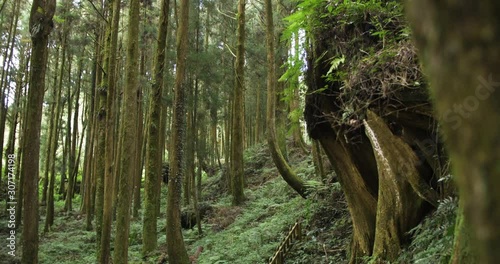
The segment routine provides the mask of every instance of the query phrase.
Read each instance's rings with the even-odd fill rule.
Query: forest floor
[[[211,211],[202,221],[202,235],[198,234],[197,227],[183,231],[188,250],[191,256],[200,245],[205,249],[198,258],[198,264],[208,264],[239,263],[245,264],[268,263],[291,226],[298,220],[302,221],[304,237],[293,248],[286,258],[286,263],[347,263],[352,227],[346,203],[338,183],[329,183],[319,186],[320,179],[316,176],[311,156],[293,148],[290,152],[289,159],[292,166],[300,176],[316,187],[317,191],[306,200],[297,195],[280,177],[268,153],[267,145],[258,145],[245,152],[246,203],[239,207],[231,205],[231,197],[223,191],[223,172],[219,171],[210,177],[203,173],[202,184],[203,188],[201,202],[212,207]],[[62,212],[64,201],[57,201],[55,222],[50,232],[40,235],[39,263],[76,264],[96,263],[96,231],[84,231],[85,217],[76,210],[68,213]],[[402,254],[399,263],[412,263],[416,260],[424,260],[422,263],[439,263],[425,260],[437,260],[441,261],[446,258],[451,247],[456,201],[451,199],[443,202],[443,206],[429,219],[413,231],[417,236]],[[131,221],[129,241],[129,263],[166,263],[165,210],[162,210],[158,223],[158,249],[147,256],[142,256],[142,219],[138,218]],[[2,246],[0,253],[0,263],[17,263],[5,251],[6,246]],[[0,221],[0,241],[6,241],[6,221]],[[162,209],[166,206],[166,187],[162,186]],[[1,219],[7,219],[3,202],[0,208]],[[43,227],[45,207],[41,207],[40,227]],[[74,208],[79,208],[80,198],[76,196]],[[15,251],[20,254],[20,247]],[[330,171],[329,179],[333,176]]]

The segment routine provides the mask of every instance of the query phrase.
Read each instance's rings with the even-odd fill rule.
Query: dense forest
[[[500,263],[500,95],[495,89],[500,86],[500,2],[490,0],[477,1],[387,0],[237,0],[0,0],[0,157],[0,263],[221,263]]]

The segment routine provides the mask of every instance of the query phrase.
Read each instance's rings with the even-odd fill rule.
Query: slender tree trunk
[[[173,120],[171,138],[170,142],[174,143],[170,149],[170,168],[167,199],[167,224],[166,228],[167,240],[167,250],[170,262],[178,264],[186,264],[190,263],[183,239],[180,222],[180,210],[182,179],[185,174],[183,170],[185,137],[186,122],[185,117],[185,92],[182,86],[184,80],[186,69],[186,59],[188,52],[188,34],[189,0],[181,0],[178,29],[177,34],[177,63],[175,83],[174,108]]]
[[[123,96],[123,106],[126,111],[123,111],[120,138],[121,145],[119,189],[117,199],[117,213],[114,258],[114,263],[128,263],[128,251],[130,216],[130,205],[132,194],[133,179],[136,173],[137,153],[137,146],[136,142],[138,129],[137,106],[138,108],[137,97],[139,86],[139,43],[139,29],[140,17],[139,19],[140,4],[139,0],[131,0],[129,10],[129,18],[127,48],[126,73],[126,81]]]
[[[306,196],[306,186],[302,179],[298,177],[286,161],[278,145],[276,134],[276,119],[275,115],[276,101],[276,86],[274,50],[274,30],[272,4],[270,0],[265,0],[266,20],[267,53],[268,70],[267,87],[267,122],[268,136],[267,140],[273,160],[284,180],[300,195],[305,198]]]
[[[23,149],[24,143],[26,136],[26,126],[23,124],[26,122],[28,113],[27,108],[27,100],[22,100],[20,109],[22,118],[20,118],[20,126],[21,130],[20,133],[19,146],[17,152],[17,157],[16,164],[19,164],[21,166],[17,166],[15,176],[16,174],[16,178],[17,184],[19,188],[17,195],[17,201],[16,214],[16,218],[15,225],[17,229],[20,226],[23,214],[24,188],[25,183],[24,179],[24,174],[21,173],[21,169],[22,165],[21,163],[24,153]],[[23,74],[26,74],[28,72],[30,57],[31,54],[30,53],[26,59],[26,61]],[[26,86],[24,83],[22,86],[22,94],[26,96],[27,92]]]
[[[50,152],[47,157],[50,161],[49,166],[49,173],[50,175],[48,179],[49,184],[47,191],[47,203],[45,224],[44,228],[44,232],[49,232],[50,228],[53,224],[54,220],[54,193],[56,174],[56,170],[55,166],[56,162],[58,145],[59,133],[62,129],[59,129],[60,120],[62,119],[62,113],[63,103],[61,99],[62,95],[63,78],[64,74],[66,55],[67,34],[63,33],[62,40],[62,52],[59,82],[56,93],[55,102],[56,103],[54,115],[50,117],[53,121],[53,127],[51,127],[50,146]]]
[[[320,145],[318,141],[317,140],[313,140],[312,145],[312,156],[315,168],[315,172],[317,176],[321,176],[320,177],[323,182],[326,182],[326,175],[324,170],[323,159],[321,153]]]
[[[102,55],[103,69],[102,73],[100,77],[101,82],[96,95],[99,99],[96,104],[96,132],[95,136],[97,140],[94,151],[95,155],[93,167],[95,186],[94,210],[95,210],[96,237],[97,253],[97,262],[101,263],[103,250],[102,246],[103,220],[103,216],[105,199],[104,195],[105,189],[106,157],[106,130],[110,130],[112,128],[107,128],[107,111],[108,111],[106,102],[107,96],[107,90],[109,85],[108,80],[108,75],[112,74],[109,67],[111,50],[111,25],[107,22],[105,34],[102,39],[103,47]],[[107,17],[113,21],[113,1],[110,0],[106,1],[105,8],[109,13]]]
[[[103,208],[101,243],[98,257],[101,263],[109,263],[111,255],[110,252],[111,230],[113,206],[114,201],[113,197],[115,181],[115,135],[115,127],[116,75],[117,48],[118,44],[118,34],[120,14],[120,0],[112,0],[111,4],[113,9],[112,12],[112,21],[108,28],[109,32],[109,58],[106,79],[107,77],[106,102],[106,113],[105,152],[105,164]]]
[[[76,154],[76,148],[78,132],[78,127],[79,105],[79,98],[82,78],[83,66],[83,61],[84,60],[80,59],[78,65],[78,77],[76,85],[75,98],[75,111],[73,117],[73,128],[70,152],[69,159],[69,174],[68,187],[66,191],[65,211],[72,211],[72,201],[73,197],[75,180],[77,176],[78,170],[78,166]]]
[[[56,49],[56,53],[54,75],[52,93],[50,100],[52,100],[50,108],[50,114],[49,112],[50,118],[49,124],[48,137],[46,143],[45,171],[43,180],[43,184],[41,205],[46,205],[47,199],[47,193],[49,181],[50,173],[49,175],[50,170],[52,153],[51,146],[52,138],[54,134],[53,133],[55,119],[52,118],[55,114],[57,102],[57,92],[58,84],[57,86],[58,80],[57,82],[58,73],[60,48],[59,45]]]
[[[231,171],[232,179],[233,201],[233,205],[240,205],[245,201],[244,190],[243,160],[244,140],[244,129],[245,125],[244,120],[244,71],[245,35],[245,0],[239,0],[238,7],[238,26],[237,33],[238,37],[235,67],[236,67],[235,74],[235,87],[233,101],[233,114],[231,130]]]
[[[45,85],[45,79],[47,56],[48,37],[53,27],[52,19],[56,8],[56,0],[50,0],[43,1],[39,0],[33,0],[30,14],[29,25],[32,42],[32,47],[30,73],[30,88],[28,92],[28,97],[26,121],[23,125],[25,129],[24,137],[30,140],[24,140],[23,145],[24,152],[21,163],[21,176],[24,180],[23,201],[23,212],[24,226],[22,234],[22,257],[21,262],[24,264],[34,264],[38,263],[38,191],[39,166],[40,136],[43,100]],[[40,9],[45,11],[39,12]]]
[[[57,194],[62,194],[62,198],[65,199],[66,197],[66,188],[68,188],[68,173],[70,173],[69,166],[68,168],[69,162],[69,158],[71,147],[71,126],[72,104],[72,92],[71,80],[72,58],[70,54],[67,59],[68,63],[68,70],[67,68],[68,75],[68,81],[67,85],[68,87],[66,99],[67,106],[66,127],[66,135],[61,135],[61,138],[65,138],[63,150],[63,159],[61,171],[61,175],[60,186]]]
[[[478,2],[453,0],[442,2],[423,0],[421,1],[407,1],[407,11],[413,28],[416,45],[422,56],[423,63],[431,84],[430,89],[440,121],[450,156],[453,169],[460,192],[464,215],[466,222],[470,221],[471,239],[470,244],[477,245],[478,263],[498,263],[500,259],[500,228],[498,224],[500,220],[500,171],[499,167],[500,153],[499,133],[500,129],[500,95],[498,91],[500,76],[500,53],[498,45],[500,38],[500,2],[489,0]]]
[[[4,135],[7,118],[7,114],[8,110],[7,103],[8,98],[7,95],[10,89],[10,85],[8,85],[8,80],[10,68],[14,52],[13,53],[17,34],[17,27],[19,19],[21,1],[14,1],[13,13],[14,17],[11,22],[9,30],[8,41],[4,57],[2,72],[2,78],[0,84],[0,89],[2,90],[2,94],[0,96],[0,135],[3,135]],[[4,145],[4,137],[2,136],[0,139],[0,157],[3,157]],[[1,185],[1,179],[2,163],[0,158],[0,187]]]
[[[23,90],[23,83],[24,73],[23,71],[25,67],[26,62],[25,55],[25,49],[22,45],[20,52],[20,59],[18,72],[16,78],[16,85],[13,106],[12,104],[13,110],[11,114],[12,118],[11,119],[8,140],[6,150],[6,155],[14,154],[15,145],[16,139],[16,134],[19,121],[19,115],[21,107],[21,97]],[[5,170],[5,178],[8,179],[9,170]],[[9,167],[8,166],[8,159],[6,159],[5,164],[5,168]]]
[[[144,190],[145,194],[145,204],[143,220],[143,247],[142,252],[145,255],[153,250],[157,247],[157,221],[156,208],[159,201],[157,189],[160,185],[158,181],[162,166],[161,161],[162,152],[161,137],[161,119],[163,88],[163,77],[165,70],[166,38],[167,40],[168,19],[170,0],[163,0],[161,7],[161,14],[156,46],[156,50],[153,75],[155,79],[151,89],[148,121],[145,164],[146,181]]]

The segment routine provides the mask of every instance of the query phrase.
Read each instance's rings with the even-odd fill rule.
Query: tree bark
[[[180,211],[182,180],[184,174],[183,165],[185,157],[183,153],[184,149],[186,124],[185,115],[185,91],[182,84],[184,80],[186,69],[186,60],[188,52],[188,34],[189,0],[181,0],[177,36],[177,63],[174,94],[174,108],[171,139],[172,144],[170,150],[170,168],[167,199],[167,224],[166,228],[167,242],[167,250],[170,262],[178,264],[186,264],[190,263],[183,239],[180,220]]]
[[[105,124],[105,133],[104,152],[104,157],[105,169],[104,174],[102,224],[102,230],[100,238],[100,247],[98,253],[99,263],[109,263],[111,257],[110,248],[111,239],[112,219],[114,198],[115,174],[116,163],[115,162],[115,123],[116,79],[118,35],[120,15],[120,0],[110,0],[110,5],[112,8],[111,16],[112,20],[107,29],[107,40],[105,43],[110,46],[105,47],[108,58],[105,77],[103,79],[105,83],[102,88],[105,89],[105,94],[101,100],[105,101]]]
[[[233,198],[233,205],[240,205],[245,201],[244,190],[243,160],[244,140],[244,129],[245,125],[244,120],[244,92],[245,86],[244,82],[245,44],[245,0],[239,0],[238,5],[238,22],[237,37],[238,35],[235,68],[235,86],[233,100],[233,114],[231,130],[231,167]]]
[[[267,83],[267,128],[268,130],[267,139],[271,154],[274,162],[284,180],[300,195],[304,198],[307,196],[305,182],[300,178],[299,178],[288,164],[281,151],[276,138],[276,87],[275,64],[274,35],[273,13],[271,0],[265,0],[266,20],[267,53],[268,72]]]
[[[145,195],[145,203],[143,221],[143,244],[142,253],[145,255],[157,248],[157,222],[156,207],[159,202],[158,191],[156,190],[161,184],[158,180],[162,166],[162,152],[161,137],[163,136],[160,129],[162,120],[161,118],[163,91],[163,77],[165,70],[165,64],[166,46],[168,23],[170,4],[170,0],[163,0],[161,7],[160,25],[158,31],[154,64],[153,75],[155,79],[151,89],[148,121],[145,164],[146,166],[145,170],[146,178],[144,191]]]
[[[56,8],[56,0],[33,0],[30,14],[29,25],[32,43],[32,49],[29,85],[26,122],[22,124],[25,128],[25,138],[30,140],[24,140],[23,145],[24,152],[21,163],[21,176],[24,180],[23,201],[23,212],[24,226],[22,236],[22,257],[21,262],[34,264],[38,263],[38,189],[39,167],[40,135],[43,99],[44,95],[47,54],[48,37],[53,28],[53,23],[52,19]]]
[[[498,45],[500,38],[500,3],[492,0],[477,2],[452,0],[443,2],[425,0],[421,1],[407,1],[407,10],[414,33],[414,38],[431,84],[430,88],[450,156],[453,170],[455,175],[464,209],[465,218],[469,220],[472,233],[471,244],[477,245],[479,256],[479,263],[498,263],[500,259],[500,227],[498,223],[500,219],[500,171],[498,163],[500,159],[500,141],[498,136],[500,128],[500,94],[497,90],[500,77],[500,51]]]
[[[139,88],[139,29],[140,19],[139,14],[140,8],[140,4],[139,0],[131,0],[129,10],[129,20],[127,42],[126,79],[126,84],[123,95],[123,107],[127,111],[123,111],[120,138],[121,146],[119,188],[117,199],[117,208],[116,231],[114,254],[114,263],[128,263],[128,253],[130,218],[130,206],[132,194],[133,179],[135,178],[137,162],[137,146],[136,142],[138,129],[137,106],[138,108],[137,96]]]

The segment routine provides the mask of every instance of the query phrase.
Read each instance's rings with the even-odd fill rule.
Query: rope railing
[[[297,240],[301,240],[302,238],[302,232],[301,223],[299,219],[293,226],[288,233],[288,234],[284,239],[278,248],[276,252],[272,258],[270,262],[270,264],[284,264],[284,259],[286,255],[291,249],[293,245],[293,243]]]

